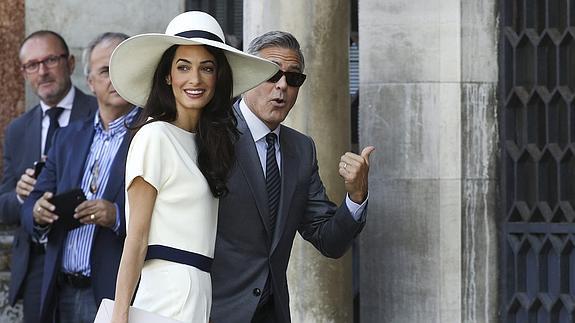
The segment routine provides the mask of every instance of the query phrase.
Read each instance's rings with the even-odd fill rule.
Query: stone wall
[[[26,35],[40,29],[48,29],[53,30],[61,34],[67,42],[71,52],[76,58],[76,68],[72,78],[74,84],[85,92],[90,93],[85,77],[82,72],[82,52],[87,43],[97,35],[104,32],[122,32],[131,35],[148,32],[164,32],[169,21],[178,14],[184,11],[184,0],[159,1],[153,0],[127,1],[106,0],[96,1],[60,0],[47,0],[39,1],[27,0],[26,5]],[[37,103],[37,99],[31,91],[27,88],[26,97],[27,108]]]

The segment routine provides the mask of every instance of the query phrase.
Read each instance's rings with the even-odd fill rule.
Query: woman
[[[130,102],[144,107],[139,128],[133,138],[129,149],[126,166],[127,218],[127,235],[119,269],[112,322],[127,322],[129,305],[140,278],[133,306],[184,322],[208,322],[211,304],[211,282],[209,272],[214,250],[217,220],[218,198],[226,193],[226,177],[234,162],[233,142],[237,138],[236,121],[232,111],[231,98],[271,77],[278,70],[274,64],[239,51],[225,44],[222,30],[214,18],[202,12],[186,12],[174,18],[168,26],[165,34],[145,34],[132,37],[118,46],[110,61],[110,77],[118,93]]]

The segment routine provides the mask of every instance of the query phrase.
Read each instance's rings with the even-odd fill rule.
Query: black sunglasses
[[[289,86],[296,87],[300,87],[304,82],[306,78],[306,75],[302,73],[294,72],[285,72],[281,70],[277,70],[279,71],[266,81],[268,82],[275,83],[279,81],[284,74],[286,78],[286,82]]]

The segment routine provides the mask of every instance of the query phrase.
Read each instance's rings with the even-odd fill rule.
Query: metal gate
[[[501,0],[500,68],[501,144],[503,169],[502,183],[503,209],[501,255],[501,317],[503,322],[575,322],[575,75],[575,0]]]

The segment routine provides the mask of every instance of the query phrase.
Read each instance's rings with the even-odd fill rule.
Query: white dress
[[[135,177],[140,176],[155,188],[158,192],[152,215],[148,245],[161,245],[192,252],[213,258],[217,223],[218,201],[211,193],[208,183],[196,164],[197,156],[194,134],[166,122],[158,121],[144,125],[134,136],[129,149],[126,166],[126,189]],[[191,266],[163,260],[154,259],[145,261],[133,306],[184,322],[208,322],[211,308],[211,281],[210,274]],[[126,221],[129,222],[129,201],[126,193]]]

